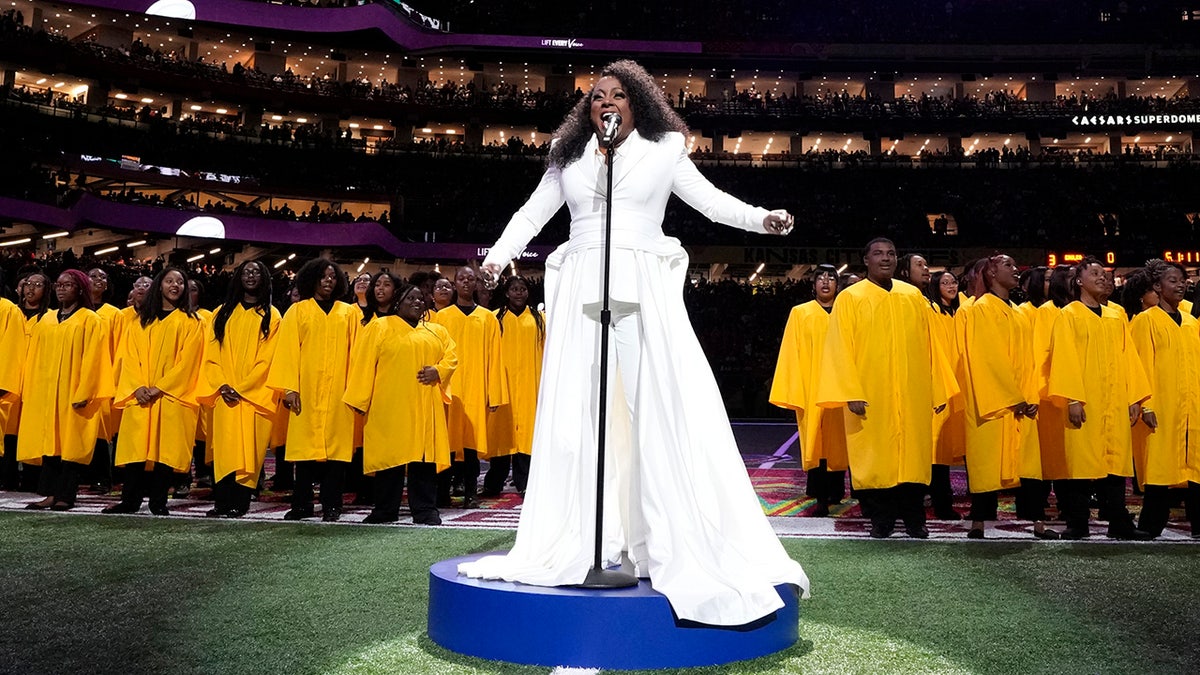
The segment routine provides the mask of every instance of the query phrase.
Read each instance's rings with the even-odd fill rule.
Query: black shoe
[[[50,508],[54,504],[54,500],[52,497],[48,497],[37,502],[26,504],[24,508],[27,510],[42,510]]]
[[[479,494],[479,497],[486,498],[492,498],[500,496],[503,490],[488,488],[485,487]]]
[[[187,497],[190,495],[191,487],[190,485],[180,485],[175,488],[174,493],[174,499],[182,499]]]
[[[437,512],[429,512],[413,516],[413,523],[418,524],[435,526],[443,524],[442,523],[440,516]]]
[[[57,501],[49,508],[53,511],[69,511],[74,507],[74,503],[59,501]]]
[[[893,533],[895,529],[894,524],[887,525],[883,524],[873,524],[870,531],[870,537],[872,538],[881,539],[890,537]]]
[[[322,515],[322,522],[337,522],[340,518],[342,514],[342,509],[339,507],[334,507],[332,508],[324,509]]]
[[[238,508],[233,508],[220,513],[219,517],[229,519],[236,519],[245,516],[249,511]]]
[[[314,517],[315,515],[314,509],[310,507],[306,509],[300,509],[294,508],[285,513],[284,520],[291,521],[295,521]]]
[[[117,504],[111,505],[102,509],[101,513],[106,514],[130,514],[137,513],[140,509],[140,505],[135,505],[130,503],[118,502]]]
[[[829,516],[830,512],[829,505],[822,503],[817,503],[813,510],[811,514],[812,517],[825,517]]]
[[[361,522],[365,524],[375,524],[392,523],[398,521],[398,516],[389,516],[381,514],[375,511],[371,511]]]
[[[150,513],[156,516],[169,516],[170,512],[168,508],[164,505],[151,505],[149,508]]]
[[[923,525],[906,526],[905,527],[905,532],[909,537],[917,539],[928,539],[929,535],[928,529]]]
[[[968,539],[973,539],[980,540],[985,538],[984,530],[982,529],[973,528],[968,531],[967,536]]]
[[[1113,528],[1113,527],[1108,528],[1107,537],[1113,539],[1131,541],[1149,541],[1155,538],[1155,534],[1130,526]]]
[[[462,508],[465,509],[478,508],[478,501],[474,495],[465,495],[463,498]]]
[[[961,521],[963,518],[961,514],[951,508],[947,510],[935,511],[935,520],[952,521]]]
[[[90,486],[91,490],[99,494],[107,494],[111,492],[112,488],[111,484],[107,483],[100,482],[96,482]]]
[[[1067,527],[1059,534],[1059,538],[1065,540],[1079,540],[1087,538],[1091,535],[1087,528],[1077,528]]]
[[[1060,538],[1060,534],[1054,530],[1044,529],[1041,531],[1034,530],[1033,533],[1034,537],[1041,540],[1057,540]]]
[[[221,517],[223,512],[214,507],[211,509],[205,512],[204,517],[209,518],[216,518]]]

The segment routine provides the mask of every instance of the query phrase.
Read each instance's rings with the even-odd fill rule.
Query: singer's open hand
[[[785,210],[781,209],[770,211],[763,221],[763,226],[765,231],[770,234],[785,235],[791,232],[794,225],[794,217]]]

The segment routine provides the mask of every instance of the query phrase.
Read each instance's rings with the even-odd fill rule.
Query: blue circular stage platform
[[[565,587],[543,587],[459,577],[457,565],[483,556],[478,555],[441,561],[431,567],[428,634],[436,644],[458,653],[481,658],[530,665],[612,669],[648,669],[716,665],[768,655],[790,647],[798,641],[799,603],[797,587],[786,584],[775,587],[786,606],[749,627],[725,628],[679,625],[666,599],[644,579],[636,587],[613,590],[587,590]]]

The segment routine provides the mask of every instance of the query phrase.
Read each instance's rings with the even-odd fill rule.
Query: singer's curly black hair
[[[675,131],[687,135],[688,126],[670,106],[663,91],[655,82],[653,78],[641,65],[631,60],[619,60],[604,66],[599,77],[611,76],[618,80],[627,94],[634,117],[635,128],[641,136],[652,141],[658,141],[668,132]],[[588,91],[576,104],[553,134],[553,143],[547,159],[548,166],[561,169],[581,157],[589,139],[596,133],[590,118],[590,111],[592,92]]]

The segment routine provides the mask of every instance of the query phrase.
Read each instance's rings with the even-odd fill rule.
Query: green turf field
[[[428,567],[439,559],[510,546],[512,532],[220,522],[46,514],[0,514],[0,673],[248,673],[547,673],[547,668],[518,667],[457,656],[434,645],[424,634]],[[783,543],[813,578],[814,598],[802,603],[801,644],[781,654],[727,668],[703,669],[697,672],[794,673],[817,672],[1003,672],[1007,673],[1196,672],[1200,667],[1200,548],[1190,545],[949,543],[791,539]],[[504,616],[483,616],[463,607],[462,620],[484,630]]]

